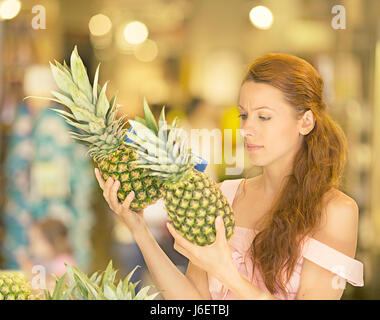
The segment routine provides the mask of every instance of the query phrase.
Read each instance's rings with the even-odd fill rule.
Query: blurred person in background
[[[49,101],[38,99],[28,99],[14,107],[16,112],[10,133],[4,166],[7,178],[5,201],[3,213],[4,237],[3,248],[5,260],[5,269],[15,269],[19,267],[14,253],[18,250],[28,247],[28,230],[35,221],[49,217],[56,217],[65,222],[73,242],[73,253],[78,264],[82,268],[87,269],[91,258],[91,249],[90,234],[92,223],[91,193],[93,188],[94,182],[90,160],[86,155],[86,149],[70,138],[65,121],[48,107],[61,108],[53,105]],[[31,65],[24,71],[24,96],[45,96],[50,95],[50,91],[56,89],[54,80],[48,67],[40,65]]]
[[[72,265],[76,265],[72,252],[68,229],[62,221],[55,219],[48,218],[37,221],[33,224],[28,231],[28,236],[29,246],[23,250],[19,250],[16,254],[19,265],[24,272],[31,278],[33,277],[33,266],[37,265],[41,265],[45,268],[46,280],[46,286],[51,291],[55,285],[55,279],[54,275],[61,276],[66,272],[65,264]]]

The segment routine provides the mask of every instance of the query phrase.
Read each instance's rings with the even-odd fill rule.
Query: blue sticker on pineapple
[[[194,167],[197,171],[204,172],[208,164],[208,162],[204,159],[198,156],[193,153],[191,153],[195,159],[197,163]]]
[[[135,143],[127,137],[127,136],[126,134],[124,141],[128,143]],[[132,126],[131,126],[128,131],[129,132],[133,132],[131,133],[135,134],[137,133],[133,130]]]
[[[208,162],[204,159],[198,156],[193,153],[191,153],[195,159],[197,163],[194,167],[197,171],[204,172],[208,164]],[[124,141],[128,143],[134,143],[132,140],[127,137],[127,134],[124,140]],[[128,131],[128,132],[132,132],[133,134],[137,134],[136,133],[131,126]]]

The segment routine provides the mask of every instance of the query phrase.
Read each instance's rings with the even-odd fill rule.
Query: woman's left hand
[[[209,274],[220,280],[220,281],[229,274],[234,266],[232,260],[230,248],[229,248],[225,234],[225,226],[222,217],[218,216],[215,220],[216,236],[215,242],[210,245],[204,246],[200,246],[192,243],[186,239],[169,223],[167,223],[167,228],[174,238],[175,242],[174,245],[174,249],[186,257],[195,265],[204,270]]]

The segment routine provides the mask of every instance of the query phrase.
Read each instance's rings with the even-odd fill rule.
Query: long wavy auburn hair
[[[343,131],[330,117],[326,111],[326,106],[323,100],[323,80],[317,71],[306,61],[295,56],[284,54],[271,53],[258,58],[250,65],[242,83],[249,81],[268,84],[282,91],[284,98],[295,109],[295,115],[302,116],[306,111],[311,110],[316,118],[315,126],[311,132],[304,137],[303,142],[295,157],[291,174],[286,177],[270,211],[266,216],[267,220],[259,233],[255,237],[251,247],[254,261],[254,272],[256,267],[260,269],[266,286],[272,295],[277,292],[287,293],[286,286],[296,266],[301,250],[301,244],[304,239],[319,227],[322,220],[322,198],[333,186],[338,189],[346,160],[346,139]]]

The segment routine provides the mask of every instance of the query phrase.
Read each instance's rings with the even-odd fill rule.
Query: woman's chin
[[[264,166],[264,165],[263,161],[261,161],[255,157],[251,157],[249,158],[250,160],[250,164],[254,166]]]
[[[259,166],[262,167],[268,165],[272,161],[262,155],[254,154],[256,153],[251,153],[248,158],[251,164],[255,166]]]

